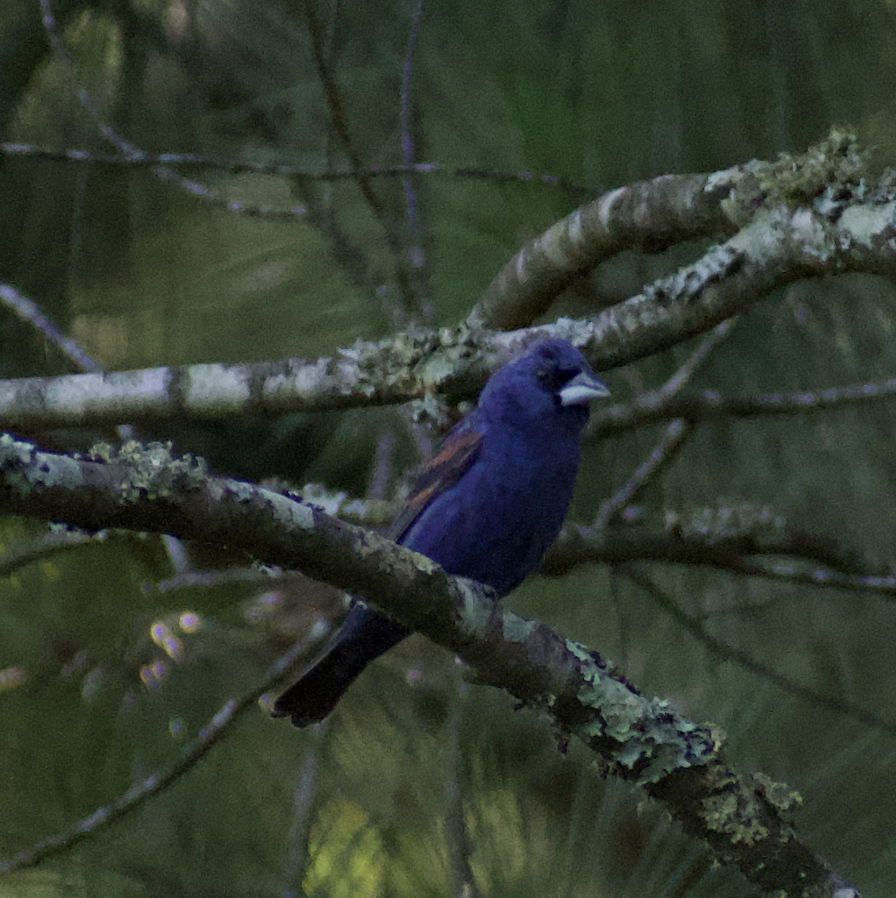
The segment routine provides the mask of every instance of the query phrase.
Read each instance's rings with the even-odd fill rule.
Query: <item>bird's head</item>
[[[597,376],[580,351],[561,338],[548,338],[535,344],[519,357],[506,365],[493,375],[482,392],[478,404],[487,416],[506,420],[523,429],[534,427],[561,427],[577,434],[588,421],[588,407],[591,400],[609,395],[609,390]]]

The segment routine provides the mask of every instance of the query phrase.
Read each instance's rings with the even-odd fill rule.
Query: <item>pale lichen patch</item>
[[[525,642],[529,637],[538,627],[538,622],[522,618],[517,615],[510,613],[505,613],[503,617],[503,635],[506,640],[516,642]]]
[[[314,514],[314,509],[308,504],[283,495],[270,493],[267,497],[277,517],[285,522],[288,527],[297,527],[306,531],[311,531],[315,529]]]
[[[83,476],[77,461],[65,456],[47,455],[41,457],[45,459],[38,464],[39,453],[34,445],[26,441],[18,440],[10,434],[3,433],[0,437],[0,466],[6,486],[16,489],[25,494],[38,487],[59,487],[70,489],[80,486],[83,482]]]
[[[172,443],[153,442],[145,444],[130,439],[117,449],[106,443],[99,443],[92,447],[89,453],[91,460],[120,465],[121,475],[118,485],[118,495],[120,503],[127,504],[143,499],[155,500],[163,498],[172,498],[185,491],[205,488],[209,478],[207,464],[203,458],[191,455],[177,456],[172,453]]]
[[[476,631],[486,627],[490,618],[491,610],[488,604],[482,600],[482,596],[476,592],[470,583],[458,578],[456,582],[461,593],[462,601],[458,617],[458,623],[463,632],[467,633]]]
[[[204,410],[219,412],[224,409],[240,409],[250,400],[250,385],[246,370],[240,366],[217,364],[204,364],[192,366],[186,370],[182,385],[184,403],[194,411],[200,412]]]

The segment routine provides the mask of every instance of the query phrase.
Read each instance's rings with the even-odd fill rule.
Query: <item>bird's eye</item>
[[[550,392],[557,392],[566,384],[578,373],[576,369],[564,367],[546,367],[538,370],[537,375],[539,382],[544,389]]]

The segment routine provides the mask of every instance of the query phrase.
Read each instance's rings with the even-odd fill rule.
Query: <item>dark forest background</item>
[[[835,125],[854,125],[862,142],[891,164],[896,141],[896,11],[884,0],[709,3],[667,0],[435,4],[285,0],[62,0],[51,5],[68,60],[53,52],[37,0],[6,0],[0,7],[0,141],[113,155],[124,147],[285,166],[283,173],[230,172],[211,165],[179,170],[185,184],[145,166],[80,163],[5,152],[0,161],[0,279],[30,298],[106,369],[321,356],[416,325],[455,326],[522,243],[603,190],[664,174],[709,171],[808,147]],[[253,709],[198,766],[122,822],[36,868],[0,880],[0,896],[450,895],[466,857],[481,895],[746,896],[754,892],[630,786],[603,777],[575,744],[564,757],[546,724],[497,691],[466,685],[449,654],[415,636],[368,671],[320,731],[298,731]],[[190,581],[159,538],[116,536],[5,568],[0,598],[0,859],[70,827],[155,771],[168,769],[227,699],[250,692],[279,653],[340,607],[332,591],[303,580]],[[804,797],[795,821],[802,838],[870,896],[896,895],[896,717],[892,665],[896,618],[892,597],[866,589],[825,589],[720,569],[653,562],[640,568],[701,626],[698,639],[647,591],[607,565],[584,565],[561,577],[533,577],[506,602],[612,658],[638,687],[727,732],[731,762],[787,783]],[[889,573],[896,558],[896,413],[879,404],[804,415],[705,422],[629,511],[630,526],[799,534],[864,574]],[[896,372],[896,289],[884,278],[851,275],[797,283],[757,304],[697,369],[690,386],[738,398],[877,381]],[[214,471],[254,479],[273,475],[361,498],[392,499],[439,435],[399,408],[385,407],[188,427],[175,421],[150,434],[207,457]],[[627,251],[574,283],[541,321],[589,315],[699,256],[706,243],[652,255]],[[655,425],[587,444],[570,519],[586,523],[652,450],[660,432]],[[42,335],[0,309],[0,377],[51,375],[73,370]],[[618,402],[673,375],[701,340],[604,374]],[[330,168],[397,166],[408,161],[437,163],[448,171],[402,177],[325,179]],[[837,712],[733,660],[722,645],[844,706]],[[29,546],[47,531],[39,522],[0,520],[4,548]],[[106,433],[32,433],[44,446],[76,447]],[[214,571],[244,559],[194,551],[191,563]],[[119,143],[109,142],[77,93],[82,88]]]

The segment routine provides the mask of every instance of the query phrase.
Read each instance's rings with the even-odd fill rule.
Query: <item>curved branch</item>
[[[645,697],[609,669],[598,655],[537,622],[503,611],[479,584],[449,576],[430,560],[363,529],[342,523],[310,505],[247,483],[209,476],[201,463],[191,457],[173,458],[164,446],[129,444],[103,458],[78,459],[39,451],[34,445],[4,435],[0,440],[0,511],[55,520],[62,518],[84,528],[115,527],[172,533],[183,538],[238,544],[265,561],[294,568],[368,598],[403,625],[462,655],[475,669],[478,679],[504,689],[554,720],[563,731],[579,738],[603,759],[611,773],[642,786],[648,794],[662,801],[687,832],[706,841],[723,861],[734,865],[756,885],[813,898],[858,896],[825,862],[799,841],[762,783],[741,777],[722,758],[720,734],[679,717],[663,702]]]
[[[745,166],[738,166],[725,173],[666,176],[609,191],[555,224],[516,253],[484,291],[468,318],[469,326],[505,330],[526,326],[548,310],[555,297],[577,277],[624,250],[648,247],[655,252],[681,242],[736,232],[737,227],[724,212],[722,203],[744,178]]]
[[[751,223],[757,215],[785,207],[792,211],[802,206],[835,221],[852,202],[861,205],[869,199],[862,177],[865,165],[852,132],[836,129],[802,155],[781,154],[775,161],[754,160],[713,174],[668,175],[612,190],[570,214],[520,250],[488,286],[467,321],[472,326],[507,330],[525,326],[547,311],[554,299],[574,279],[623,250],[638,249],[656,253],[680,242],[729,236]],[[864,225],[861,218],[853,224],[860,230]]]
[[[595,368],[602,371],[656,353],[697,335],[742,312],[778,288],[803,278],[850,271],[896,275],[896,193],[892,173],[884,175],[873,192],[823,171],[815,193],[791,195],[786,179],[764,182],[747,166],[755,185],[720,200],[716,195],[719,180],[731,194],[729,172],[706,177],[705,186],[720,209],[736,223],[750,215],[749,222],[725,243],[711,248],[696,262],[649,286],[644,292],[587,320],[562,319],[549,327],[527,329],[504,334],[461,327],[453,331],[418,328],[376,343],[359,343],[331,358],[234,365],[205,365],[0,383],[0,427],[67,426],[74,424],[157,421],[171,416],[210,417],[343,408],[399,403],[440,393],[453,400],[473,397],[493,370],[547,331],[561,335],[580,348]],[[556,262],[566,271],[576,270],[575,253],[563,251]],[[757,200],[775,188],[775,203]],[[784,167],[780,160],[769,168],[773,175]]]

